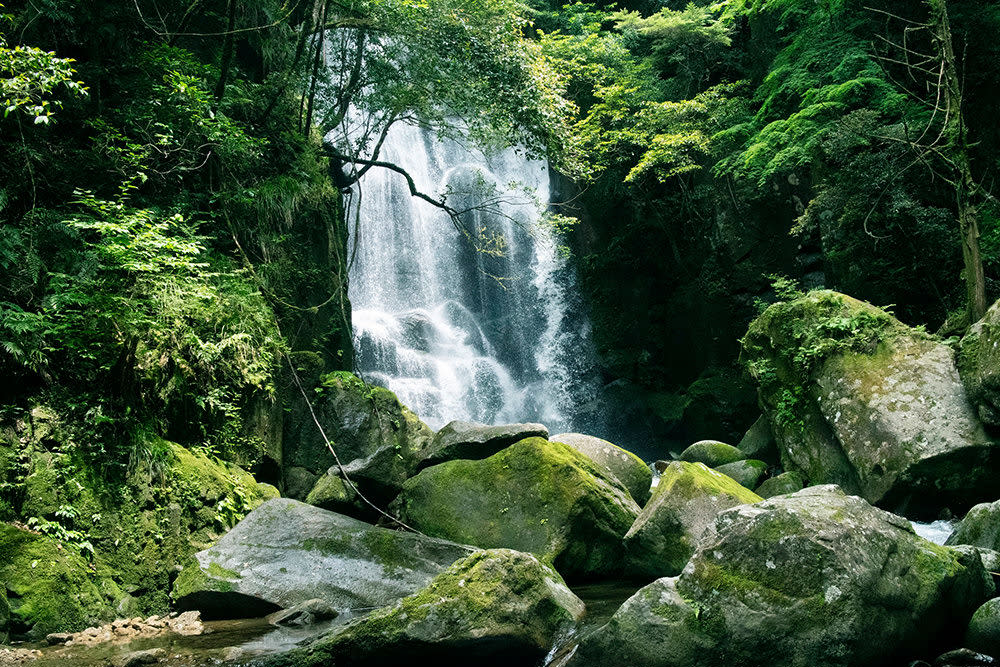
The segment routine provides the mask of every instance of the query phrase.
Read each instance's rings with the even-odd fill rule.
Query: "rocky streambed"
[[[16,659],[115,665],[127,659],[185,665],[222,663],[271,667],[389,664],[411,660],[442,665],[547,665],[563,667],[723,667],[988,665],[1000,654],[1000,605],[995,582],[1000,564],[1000,491],[995,470],[998,448],[981,416],[990,412],[970,399],[950,346],[864,303],[825,291],[773,307],[752,326],[744,345],[761,387],[762,417],[736,446],[707,439],[652,467],[611,443],[583,434],[551,434],[538,423],[491,426],[453,422],[435,434],[388,393],[342,373],[322,381],[315,408],[343,456],[335,466],[324,440],[301,424],[286,430],[283,497],[264,500],[230,530],[179,563],[169,591],[173,611],[201,614],[209,634],[140,638],[128,645],[50,647]],[[991,329],[982,325],[962,354],[973,355],[980,403],[992,395],[984,338]],[[21,588],[1,609],[24,636],[41,637],[31,625],[31,591]],[[914,531],[911,518],[928,520]]]

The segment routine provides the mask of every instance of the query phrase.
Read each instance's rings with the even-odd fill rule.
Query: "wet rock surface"
[[[550,561],[565,578],[594,578],[622,572],[624,548],[621,540],[641,511],[624,487],[603,468],[567,445],[538,438],[527,438],[486,459],[451,461],[427,468],[406,483],[400,496],[390,508],[405,522],[427,534],[483,548],[508,548],[531,553]]]
[[[233,618],[261,616],[314,599],[322,599],[339,610],[377,607],[392,603],[426,585],[434,576],[473,550],[467,547],[443,540],[378,527],[290,499],[273,499],[253,511],[213,547],[201,552],[179,575],[172,593],[179,609],[200,609],[206,618]]]
[[[759,502],[761,498],[722,473],[708,468],[703,464],[674,461],[665,468],[653,495],[625,536],[627,568],[630,575],[651,577],[670,576],[680,573],[700,542],[705,531],[714,521],[719,512],[740,504]]]
[[[641,507],[649,500],[652,474],[649,466],[634,454],[605,440],[584,434],[574,433],[563,433],[550,436],[551,441],[567,444],[586,456],[602,467],[625,487],[636,502]]]
[[[388,608],[380,610],[301,650],[261,662],[270,667],[308,667],[335,664],[369,666],[418,661],[440,665],[527,665],[539,660],[550,650],[559,630],[580,619],[584,613],[584,603],[568,589],[559,574],[532,555],[505,549],[480,551],[457,563],[437,577],[424,589]]]
[[[796,300],[773,305],[752,323],[744,340],[744,356],[760,387],[761,404],[773,427],[785,470],[799,470],[813,483],[834,483],[881,506],[916,518],[934,519],[944,505],[960,511],[991,496],[999,460],[998,451],[974,413],[956,367],[953,349],[921,331],[909,328],[881,309],[836,292],[814,291]]]

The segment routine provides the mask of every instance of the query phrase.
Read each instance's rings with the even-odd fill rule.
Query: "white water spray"
[[[527,159],[513,150],[485,156],[454,140],[440,140],[429,132],[406,124],[392,128],[379,158],[407,170],[419,190],[436,198],[447,192],[447,205],[462,211],[461,225],[471,237],[493,239],[488,247],[502,249],[502,253],[477,251],[442,210],[411,196],[405,178],[387,169],[371,169],[362,180],[362,193],[356,258],[349,275],[358,370],[369,380],[387,387],[434,429],[453,419],[496,423],[539,420],[553,430],[600,429],[596,406],[600,389],[587,322],[574,302],[574,276],[549,229],[540,224],[539,202],[549,201],[549,175],[546,163]]]

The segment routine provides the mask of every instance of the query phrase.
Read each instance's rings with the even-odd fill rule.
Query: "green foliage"
[[[68,528],[58,519],[67,520],[70,524],[75,516],[71,506],[63,506],[56,513],[57,520],[53,521],[38,517],[30,517],[26,523],[29,528],[42,534],[53,538],[83,554],[93,559],[94,547],[88,535],[84,532]]]
[[[575,141],[572,149],[583,157],[587,168],[579,174],[592,178],[611,167],[624,167],[626,183],[649,178],[661,181],[699,169],[709,149],[711,118],[733,89],[729,86],[702,88],[712,69],[691,59],[697,53],[711,60],[713,51],[729,45],[727,33],[711,9],[690,6],[681,12],[665,9],[646,19],[634,12],[607,15],[579,2],[569,7],[570,17],[566,30],[540,34],[542,49],[568,80],[567,89],[581,110],[573,129]],[[609,21],[614,21],[611,31],[605,27]]]
[[[12,48],[8,45],[3,28],[13,20],[10,15],[0,14],[0,103],[3,107],[5,118],[13,112],[21,112],[32,118],[34,124],[48,124],[52,119],[54,112],[62,107],[62,101],[54,97],[57,91],[64,89],[72,94],[87,95],[87,89],[82,81],[74,80],[73,59],[56,57],[54,53],[44,51],[35,47],[17,45]],[[0,12],[5,7],[0,4]]]
[[[885,311],[829,291],[811,291],[803,295],[781,278],[775,284],[793,300],[779,302],[771,306],[751,324],[748,332],[742,341],[744,359],[749,373],[765,393],[774,393],[775,417],[779,426],[797,430],[806,428],[801,409],[806,402],[806,391],[813,379],[813,373],[832,355],[849,352],[872,355],[903,326]]]
[[[82,364],[81,373],[123,373],[143,382],[152,396],[167,402],[181,395],[192,395],[197,406],[207,412],[232,410],[240,395],[253,390],[272,391],[272,371],[283,344],[262,298],[244,275],[207,250],[204,237],[197,234],[197,225],[178,214],[166,215],[153,210],[130,207],[124,197],[112,202],[98,199],[90,193],[80,193],[79,203],[84,213],[66,221],[67,226],[80,232],[89,251],[79,272],[53,275],[48,312],[51,324],[47,332],[73,365]],[[128,355],[127,368],[122,368],[122,351]]]
[[[326,69],[316,98],[321,132],[336,132],[329,140],[343,157],[377,155],[382,130],[401,119],[432,127],[445,135],[469,134],[485,146],[521,144],[534,153],[572,160],[563,149],[570,137],[565,120],[573,107],[562,95],[564,82],[538,44],[522,38],[528,25],[523,4],[514,0],[492,0],[472,3],[461,0],[370,0],[328,8],[340,16],[328,23],[338,28],[327,36],[334,50],[345,55],[341,65]]]

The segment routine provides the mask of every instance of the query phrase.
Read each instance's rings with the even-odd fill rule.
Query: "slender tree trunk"
[[[311,12],[304,17],[296,43],[293,59],[280,84],[273,94],[263,114],[261,121],[262,124],[266,122],[280,98],[286,91],[290,82],[295,75],[303,54],[305,50],[305,46],[313,26],[313,13]]]
[[[313,119],[314,105],[320,66],[322,62],[322,58],[325,45],[325,27],[329,3],[324,1],[320,23],[320,27],[314,61],[305,122],[304,127],[304,132],[308,136],[311,131]]]
[[[237,0],[229,0],[227,10],[228,17],[226,35],[225,33],[222,51],[222,56],[220,68],[220,75],[215,92],[215,108],[217,109],[219,104],[223,98],[225,92],[234,54],[234,35]]]
[[[962,241],[964,268],[970,323],[979,320],[986,312],[985,278],[979,243],[978,215],[974,203],[976,185],[971,172],[967,135],[963,111],[963,90],[954,51],[946,0],[926,0],[931,9],[933,34],[941,60],[941,82],[945,115],[945,158],[950,162],[955,174],[955,183],[958,220]]]

